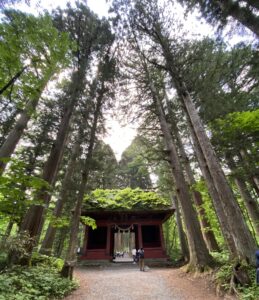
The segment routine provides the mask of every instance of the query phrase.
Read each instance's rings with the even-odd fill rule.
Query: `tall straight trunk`
[[[61,159],[62,158],[65,145],[67,138],[70,118],[75,104],[75,99],[73,99],[62,120],[57,136],[55,143],[52,149],[48,159],[44,165],[42,178],[51,186],[53,186],[56,178],[56,176]],[[21,230],[28,231],[31,237],[36,237],[40,232],[41,224],[44,211],[45,207],[48,206],[50,200],[50,196],[47,190],[43,189],[38,195],[38,199],[42,200],[45,206],[41,205],[32,205],[26,214],[21,227]]]
[[[259,235],[259,208],[258,204],[255,199],[251,196],[245,182],[242,177],[238,176],[239,175],[234,175],[234,180],[239,190],[241,196],[244,202],[245,206],[252,221],[254,228],[257,233],[258,237]],[[226,158],[229,167],[233,173],[235,169],[235,163],[232,158],[228,154]]]
[[[240,259],[244,259],[254,263],[255,261],[254,255],[256,247],[255,242],[246,224],[241,211],[231,189],[228,184],[222,169],[217,158],[210,142],[206,134],[200,118],[188,91],[187,90],[183,82],[177,78],[171,78],[174,80],[178,94],[190,118],[191,123],[204,156],[214,183],[223,206],[225,212],[228,219],[228,223],[236,246],[237,253]],[[170,75],[173,75],[172,71]]]
[[[202,196],[200,192],[194,189],[195,184],[196,184],[191,167],[190,166],[189,160],[185,152],[179,133],[175,130],[175,136],[180,156],[182,159],[183,164],[186,174],[187,181],[190,186],[191,186],[192,192],[192,198],[197,208],[198,213],[203,236],[206,244],[210,252],[211,251],[220,251],[220,250],[210,223],[206,215],[205,209],[203,207],[203,201]]]
[[[232,257],[234,258],[237,253],[235,244],[231,234],[230,228],[228,223],[228,219],[224,211],[224,209],[215,186],[209,170],[204,156],[202,151],[200,147],[196,136],[192,126],[187,115],[187,122],[190,133],[192,138],[194,151],[199,164],[200,169],[204,178],[210,195],[213,203],[214,208],[216,212],[216,215],[218,219],[222,233]]]
[[[239,1],[227,0],[215,0],[224,13],[231,16],[253,32],[258,36],[259,36],[259,17],[249,9],[245,7],[241,7],[238,2]]]
[[[179,74],[179,67],[171,50],[171,45],[169,39],[165,36],[163,34],[161,30],[161,24],[155,21],[152,27],[153,31],[152,32],[148,29],[142,29],[153,37],[156,42],[160,45],[166,62],[166,67],[170,75],[175,88],[179,96],[181,103],[187,114],[190,120],[191,125],[205,159],[212,179],[222,205],[222,210],[225,214],[229,229],[235,244],[236,255],[241,259],[246,259],[253,263],[255,262],[254,253],[256,246],[252,236],[245,222],[240,209],[228,184],[222,169],[214,152],[211,144],[206,134],[200,118],[183,80]]]
[[[10,158],[14,151],[23,134],[32,115],[35,111],[39,101],[42,93],[47,83],[50,78],[50,76],[47,77],[49,78],[42,80],[42,81],[37,90],[37,95],[33,96],[35,97],[29,101],[22,112],[21,111],[20,115],[13,128],[8,135],[6,139],[0,149],[0,158]],[[0,160],[0,176],[4,171],[6,166],[6,162]]]
[[[42,178],[51,186],[54,186],[58,169],[62,158],[64,150],[68,135],[70,122],[73,111],[79,97],[84,88],[84,82],[87,62],[86,58],[85,61],[81,61],[81,66],[80,64],[79,70],[74,73],[72,79],[70,86],[70,102],[65,112],[60,125],[57,135],[56,140],[52,148],[49,156],[44,166]],[[49,204],[51,198],[46,188],[43,188],[41,192],[38,195],[38,199],[45,203],[42,205],[32,205],[29,209],[24,218],[21,228],[21,230],[29,232],[30,236],[35,238],[40,235],[43,226],[43,222],[44,210]],[[31,253],[33,248],[31,246],[28,250],[29,253]],[[29,260],[26,262],[29,263]]]
[[[71,184],[71,179],[75,170],[76,162],[80,152],[80,145],[82,141],[82,133],[80,132],[78,137],[73,147],[71,157],[66,170],[65,176],[62,183],[62,186],[59,198],[56,204],[53,214],[53,216],[57,218],[61,216],[64,205],[68,200],[69,194],[69,187]],[[48,255],[51,253],[56,232],[57,228],[52,226],[50,223],[49,225],[44,238],[41,246],[40,253]]]
[[[199,217],[200,224],[205,242],[209,251],[220,251],[219,247],[210,223],[206,215],[206,211],[203,207],[203,201],[201,193],[194,188],[195,184],[196,184],[189,160],[186,154],[179,131],[177,127],[176,118],[173,112],[170,108],[169,99],[165,90],[166,105],[169,112],[169,117],[174,139],[178,149],[179,155],[181,157],[181,161],[185,171],[186,177],[187,182],[191,188],[192,198],[196,206]]]
[[[209,253],[204,241],[199,224],[197,215],[192,203],[188,187],[186,183],[177,152],[176,148],[173,142],[168,123],[167,123],[164,111],[162,105],[161,101],[158,96],[157,92],[149,77],[149,83],[150,89],[152,93],[153,100],[156,106],[157,113],[162,131],[164,136],[164,141],[169,152],[170,164],[174,180],[176,187],[176,193],[181,205],[185,226],[186,226],[188,243],[190,252],[190,259],[189,264],[190,268],[197,268],[202,270],[207,266],[211,265],[213,260]],[[147,73],[148,77],[150,75]]]
[[[90,162],[92,158],[93,151],[95,140],[97,126],[101,111],[103,97],[105,92],[104,82],[102,82],[102,86],[98,96],[95,110],[94,114],[93,123],[91,130],[87,155],[83,168],[82,173],[82,177],[77,198],[75,209],[73,215],[70,234],[68,247],[66,256],[65,263],[61,272],[62,276],[72,279],[73,275],[74,266],[76,262],[76,254],[78,237],[78,233],[81,214],[81,209],[84,197],[87,182],[90,170]]]
[[[182,221],[181,216],[180,210],[177,197],[171,196],[172,203],[174,204],[175,210],[176,219],[177,229],[179,237],[182,255],[182,258],[184,262],[188,262],[190,257],[188,246],[186,238],[186,235],[183,229]]]

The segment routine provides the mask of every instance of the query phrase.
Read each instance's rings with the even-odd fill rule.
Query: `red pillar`
[[[88,233],[89,227],[87,226],[85,226],[85,232],[83,246],[83,254],[84,256],[87,255],[87,251],[88,237]]]
[[[139,248],[143,247],[142,232],[141,224],[138,224],[138,236]]]
[[[107,227],[107,236],[106,251],[106,255],[109,256],[110,256],[110,246],[111,240],[110,242],[111,232],[111,227],[109,224]]]

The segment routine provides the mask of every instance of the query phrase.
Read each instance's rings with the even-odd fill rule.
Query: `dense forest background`
[[[7,299],[16,277],[23,283],[16,286],[19,299],[36,299],[39,295],[43,297],[62,296],[75,287],[75,283],[57,276],[71,277],[82,224],[94,226],[94,220],[80,218],[86,195],[97,189],[123,189],[128,188],[155,191],[175,207],[175,214],[164,226],[166,246],[172,260],[188,265],[188,270],[204,271],[223,264],[216,280],[235,293],[251,294],[254,300],[259,294],[254,282],[255,253],[259,240],[259,175],[258,171],[259,111],[259,65],[258,48],[259,22],[257,1],[149,0],[110,0],[109,18],[100,18],[82,1],[35,16],[15,9],[16,1],[1,1],[0,25],[0,174],[0,251],[1,278],[12,278],[0,284],[0,294]],[[110,145],[104,143],[107,112],[113,112],[122,119],[139,124],[137,135],[118,162]],[[207,36],[189,33],[184,18],[175,12],[180,3],[187,15],[200,13],[200,22],[211,23],[212,33]],[[31,272],[43,283],[46,278],[45,270],[51,265],[52,286],[48,288],[27,286],[27,291],[18,287],[26,285],[26,272]],[[236,42],[234,37],[243,36],[243,42]]]

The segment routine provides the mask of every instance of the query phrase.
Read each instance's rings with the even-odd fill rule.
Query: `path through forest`
[[[214,300],[223,299],[216,296],[213,288],[208,284],[208,280],[201,278],[195,278],[185,273],[181,269],[165,268],[151,268],[144,272],[140,272],[136,265],[114,265],[114,266],[94,268],[84,267],[78,268],[75,273],[75,277],[80,281],[80,288],[64,299],[69,300],[81,300],[85,299],[98,300],[159,300],[206,300]],[[227,299],[234,299],[232,298],[224,298]]]

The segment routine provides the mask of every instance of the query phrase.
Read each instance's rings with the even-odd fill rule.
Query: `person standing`
[[[137,252],[135,248],[132,249],[132,256],[134,265],[136,262],[136,258]]]
[[[139,264],[140,270],[140,271],[144,271],[144,249],[141,247],[138,251]]]

